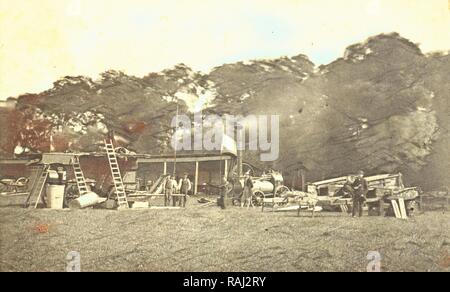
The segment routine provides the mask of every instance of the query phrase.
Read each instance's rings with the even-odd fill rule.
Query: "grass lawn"
[[[72,210],[25,209],[6,202],[3,197],[0,204],[0,271],[65,271],[67,252],[78,251],[81,255],[81,271],[366,271],[368,251],[378,251],[381,255],[381,270],[386,271],[450,271],[450,213],[439,211],[425,212],[405,221],[388,217],[366,217],[354,219],[340,213],[321,212],[314,218],[310,218],[307,212],[297,217],[296,212],[281,213],[263,212],[259,208],[247,210],[234,207],[222,210],[215,206],[199,207],[195,199],[191,198],[186,209],[178,210],[130,210],[120,211],[96,209]]]

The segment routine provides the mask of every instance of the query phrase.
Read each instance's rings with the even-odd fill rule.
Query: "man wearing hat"
[[[368,184],[366,180],[364,178],[364,171],[360,170],[359,170],[355,179],[352,185],[353,190],[353,200],[352,217],[356,217],[356,212],[358,212],[359,217],[361,217],[363,212],[362,207],[363,204],[368,190]]]
[[[253,194],[252,190],[253,186],[253,182],[250,175],[250,172],[247,172],[246,174],[245,172],[244,187],[241,199],[241,209],[247,202],[247,207],[249,207],[251,203],[251,201]]]
[[[164,197],[165,201],[164,202],[164,206],[169,206],[172,199],[172,195],[174,190],[176,189],[177,183],[175,179],[173,178],[176,176],[169,175],[166,180],[164,188],[165,192],[165,196]]]
[[[183,178],[180,179],[179,184],[180,194],[184,195],[184,196],[179,198],[179,206],[181,206],[185,207],[186,202],[188,193],[191,189],[192,185],[190,179],[189,181],[188,174],[186,173],[184,173]]]

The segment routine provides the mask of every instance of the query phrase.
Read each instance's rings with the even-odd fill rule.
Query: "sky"
[[[450,50],[450,0],[225,0],[0,0],[0,100],[26,93],[36,93],[51,88],[54,81],[66,75],[85,75],[97,79],[99,73],[110,69],[121,70],[130,75],[141,76],[183,63],[197,70],[206,72],[222,64],[246,60],[305,54],[317,65],[326,64],[342,56],[347,46],[363,41],[371,36],[394,31],[420,45],[423,52]]]

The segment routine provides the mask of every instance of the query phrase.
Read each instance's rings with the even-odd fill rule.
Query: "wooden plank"
[[[405,205],[404,199],[402,198],[397,199],[399,200],[400,214],[402,219],[407,219],[407,215]]]
[[[204,203],[200,205],[195,206],[199,208],[210,206],[213,206],[217,204],[217,202],[214,201],[210,202]]]
[[[144,209],[149,208],[149,203],[147,202],[141,202],[135,201],[134,203],[133,201],[131,208],[134,209]]]
[[[33,160],[26,159],[28,160],[20,159],[0,159],[0,164],[15,164],[13,165],[20,164],[25,164],[25,165],[29,163],[29,162]]]
[[[46,184],[45,182],[48,176],[48,171],[47,174],[46,174],[44,182],[41,187],[39,191],[38,196],[35,203],[34,208],[36,209],[38,205],[41,200],[42,193],[44,188]]]
[[[395,200],[391,200],[391,203],[393,207],[394,213],[396,218],[401,218],[401,216],[399,208],[397,202]]]
[[[32,172],[33,178],[29,181],[32,182],[31,186],[29,189],[29,195],[28,195],[24,204],[25,209],[26,208],[29,207],[30,203],[30,201],[34,195],[36,191],[37,186],[39,182],[40,181],[44,171],[47,166],[40,166],[36,167],[32,167]]]
[[[148,191],[143,191],[150,194],[156,193],[154,192],[159,193],[159,192],[158,188],[163,184],[167,177],[167,176],[168,175],[164,174],[161,176],[153,183]]]
[[[199,167],[199,163],[197,160],[195,163],[195,169],[194,186],[194,195],[196,195],[198,191],[198,179]]]

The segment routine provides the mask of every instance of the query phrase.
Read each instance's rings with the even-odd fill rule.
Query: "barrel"
[[[65,186],[63,185],[58,185],[48,184],[46,187],[46,196],[47,208],[56,209],[63,209],[64,195]]]
[[[107,199],[101,198],[95,193],[93,192],[87,192],[78,198],[73,200],[69,202],[69,208],[72,209],[80,209],[95,205],[99,203],[103,202]]]

